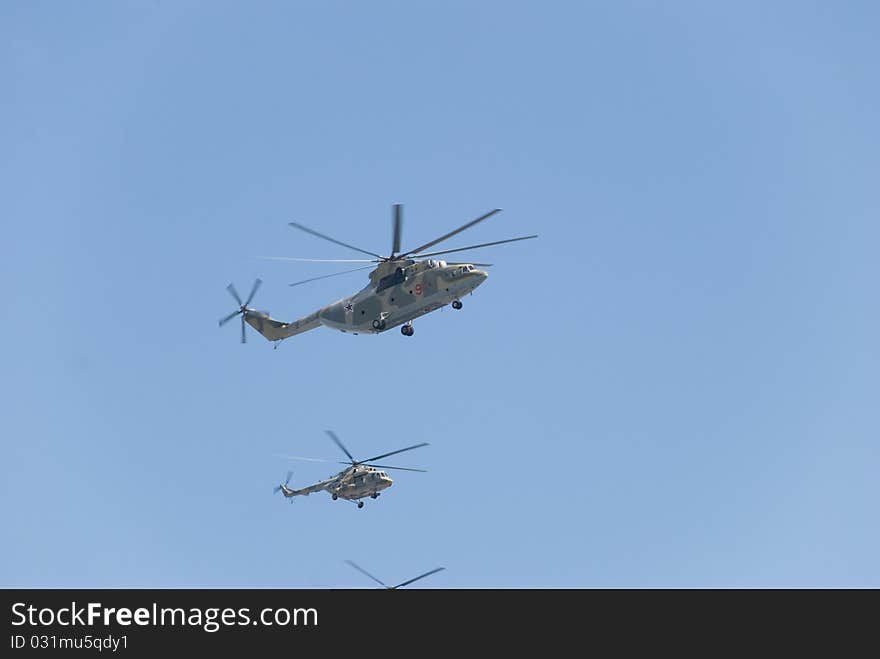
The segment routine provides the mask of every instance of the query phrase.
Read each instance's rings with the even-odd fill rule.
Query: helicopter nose
[[[480,270],[475,269],[468,273],[469,277],[468,279],[469,289],[473,290],[483,283],[488,276],[487,272]]]

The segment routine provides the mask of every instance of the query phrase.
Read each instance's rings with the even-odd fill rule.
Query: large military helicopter
[[[369,275],[370,283],[357,293],[337,301],[295,321],[285,322],[271,318],[268,313],[248,307],[262,281],[256,280],[247,301],[243,303],[232,283],[226,288],[239,305],[238,309],[219,321],[220,327],[236,316],[241,315],[241,342],[246,343],[245,321],[270,341],[275,342],[323,326],[354,334],[365,333],[378,334],[399,325],[404,336],[412,336],[414,332],[412,320],[449,304],[455,309],[462,309],[461,298],[470,293],[487,278],[488,273],[478,268],[492,265],[484,263],[447,262],[429,257],[535,238],[531,235],[457,248],[430,252],[424,251],[497,214],[502,209],[495,209],[438,238],[411,250],[401,252],[402,205],[396,203],[393,207],[393,233],[391,254],[386,256],[342,242],[294,222],[289,225],[317,237],[373,257],[369,259],[320,259],[293,257],[268,257],[264,258],[297,261],[366,263],[371,264],[353,269],[312,278],[290,284],[294,286],[325,278],[373,268]]]
[[[288,472],[286,481],[274,488],[274,492],[282,492],[284,496],[291,499],[295,496],[306,496],[314,492],[325,491],[329,492],[333,500],[341,499],[356,502],[359,509],[365,505],[362,499],[368,496],[376,500],[382,491],[391,486],[393,481],[384,470],[391,469],[420,472],[426,470],[373,464],[373,461],[428,445],[428,443],[422,443],[369,458],[365,460],[356,460],[333,431],[327,430],[327,434],[345,454],[350,462],[339,462],[350,466],[330,478],[301,489],[293,489],[288,486],[293,472]],[[293,458],[319,462],[328,462],[325,460],[288,456]]]
[[[383,587],[390,590],[397,589],[410,584],[416,581],[436,573],[445,569],[444,567],[439,567],[408,580],[393,586],[389,586],[362,568],[351,560],[345,560],[346,563],[379,584]]]

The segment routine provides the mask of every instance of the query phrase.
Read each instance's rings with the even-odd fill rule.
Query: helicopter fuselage
[[[391,486],[393,481],[385,472],[379,469],[364,467],[358,467],[341,473],[337,479],[327,490],[336,497],[349,500],[355,500],[376,495],[383,490]]]
[[[380,492],[391,486],[393,482],[390,476],[382,469],[361,465],[355,465],[341,472],[327,480],[302,489],[291,489],[286,482],[277,487],[287,498],[298,496],[305,496],[318,491],[326,491],[335,499],[342,499],[355,501],[367,497],[377,498]]]
[[[349,333],[379,333],[411,321],[416,318],[451,303],[470,293],[486,279],[487,273],[469,264],[448,264],[444,261],[427,260],[423,261],[406,260],[382,265],[371,273],[371,283],[356,294],[329,305],[318,312],[318,319],[323,326]]]

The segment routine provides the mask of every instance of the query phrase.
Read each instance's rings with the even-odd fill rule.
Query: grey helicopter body
[[[488,273],[479,267],[492,265],[481,263],[449,262],[427,257],[534,238],[534,235],[427,253],[426,249],[492,216],[501,210],[496,209],[437,239],[408,252],[399,253],[401,222],[401,206],[394,205],[394,235],[391,256],[384,256],[343,243],[296,223],[289,223],[294,227],[326,240],[375,257],[371,259],[313,259],[293,257],[265,257],[278,260],[352,262],[376,264],[293,283],[294,286],[324,278],[371,268],[368,284],[355,294],[341,299],[295,321],[286,322],[271,318],[268,313],[248,307],[262,281],[257,279],[247,301],[243,303],[232,283],[226,288],[240,305],[239,309],[220,321],[220,326],[237,315],[242,316],[242,342],[246,342],[243,323],[248,323],[269,341],[277,341],[321,327],[325,327],[352,334],[378,334],[399,326],[403,335],[413,336],[413,319],[451,304],[455,309],[462,309],[461,298],[471,293],[487,279]]]
[[[416,318],[452,303],[456,308],[460,308],[460,298],[470,293],[486,279],[487,273],[470,264],[448,264],[443,260],[407,261],[383,264],[372,272],[370,284],[357,293],[326,306],[310,315],[291,323],[282,322],[253,313],[248,313],[245,320],[270,341],[278,340],[323,326],[346,333],[380,333],[401,325],[406,325]]]
[[[358,501],[366,497],[377,498],[381,491],[392,485],[392,479],[383,471],[369,467],[351,467],[328,479],[302,489],[293,489],[287,486],[289,482],[278,486],[279,490],[288,498],[296,496],[306,496],[314,492],[327,491],[334,500],[339,499]]]
[[[420,469],[372,464],[373,461],[428,445],[427,443],[421,443],[360,461],[355,460],[336,434],[329,430],[325,432],[349,458],[348,467],[327,479],[301,489],[294,489],[289,486],[292,473],[288,472],[286,482],[273,488],[275,492],[281,492],[286,498],[291,499],[296,496],[307,496],[312,493],[324,491],[328,492],[333,500],[341,499],[356,502],[359,508],[363,507],[363,499],[368,497],[376,500],[382,491],[391,486],[393,481],[384,470],[389,469],[424,472]],[[304,459],[310,461],[324,461],[311,458],[295,458],[291,459]]]

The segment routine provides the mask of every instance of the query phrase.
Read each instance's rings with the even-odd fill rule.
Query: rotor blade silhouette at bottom
[[[386,584],[378,579],[352,561],[347,559],[345,562],[371,579],[386,588],[391,588]]]
[[[432,570],[421,575],[399,584],[393,587],[395,589],[412,583],[418,580],[436,573],[445,569],[444,567],[439,567]]]

